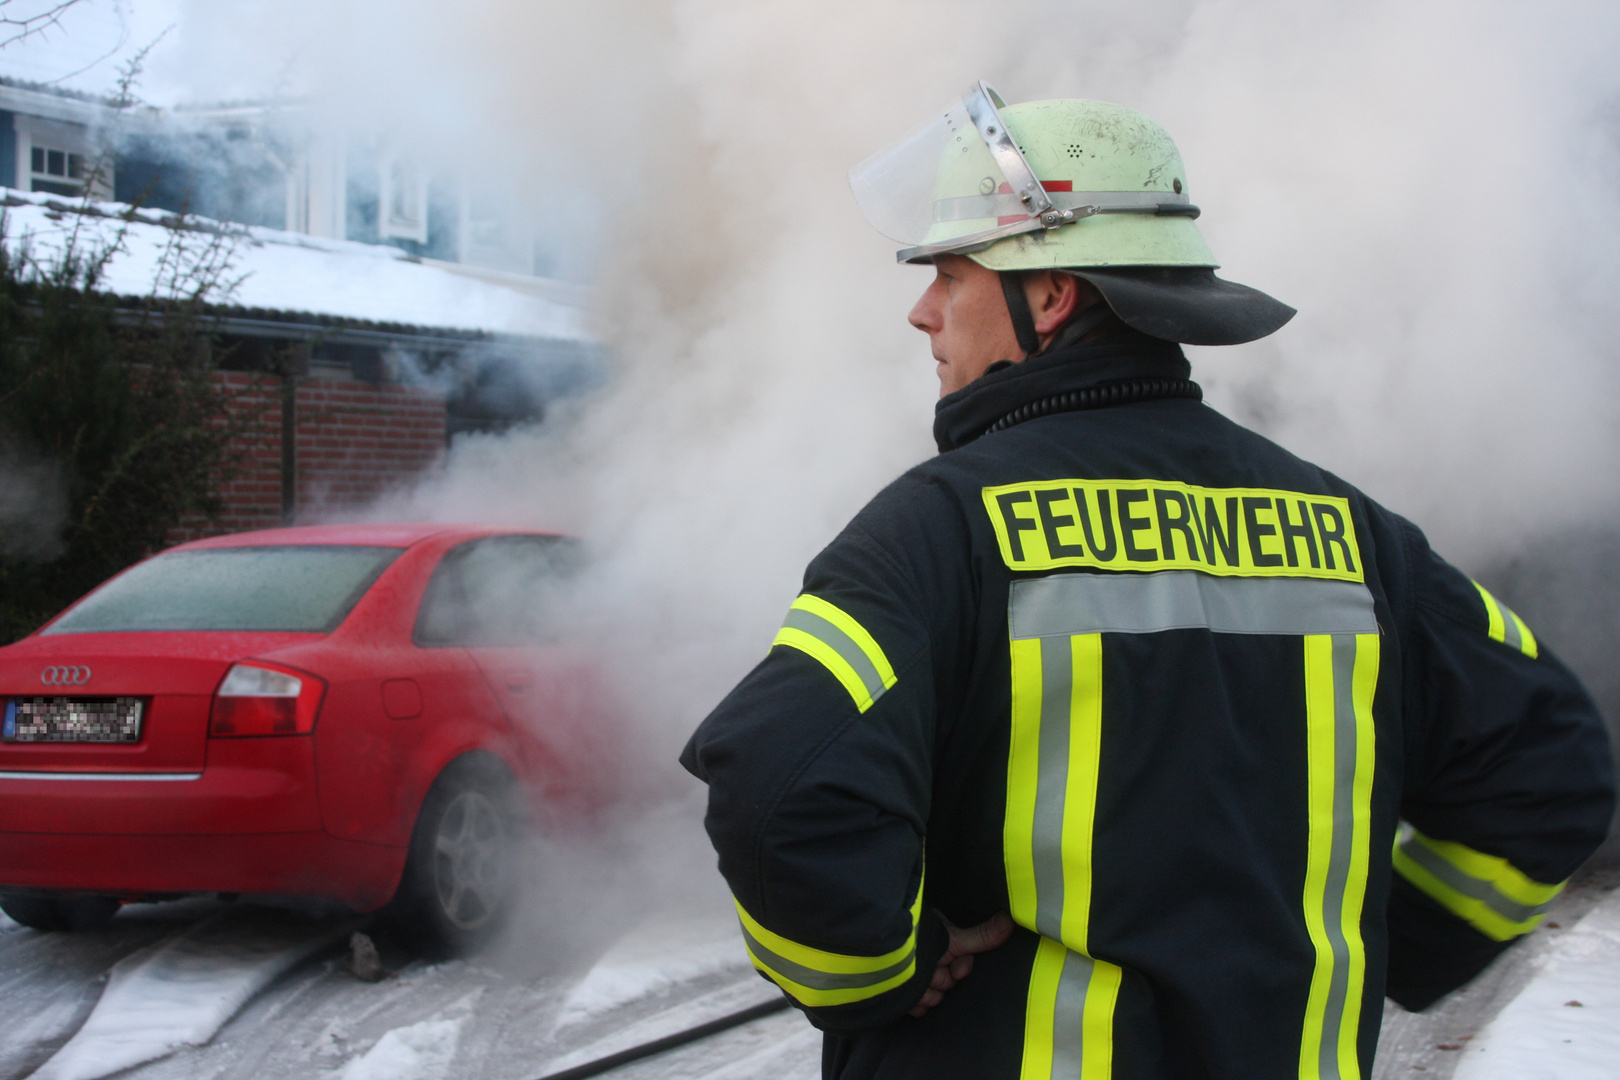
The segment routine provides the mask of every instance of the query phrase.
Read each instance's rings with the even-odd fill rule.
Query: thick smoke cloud
[[[1275,338],[1239,348],[1191,350],[1211,402],[1360,485],[1427,529],[1439,548],[1469,569],[1486,570],[1576,528],[1611,530],[1616,506],[1616,228],[1620,223],[1620,9],[1603,4],[1157,0],[1101,4],[1030,0],[822,0],[763,4],[744,0],[606,0],[590,4],[399,0],[200,0],[187,7],[164,70],[185,64],[199,96],[261,95],[274,84],[310,93],[331,124],[392,128],[511,181],[563,246],[562,268],[593,283],[595,326],[615,357],[611,388],[537,432],[459,442],[444,477],[377,512],[556,524],[584,533],[605,557],[591,618],[620,661],[624,686],[665,760],[707,708],[760,656],[808,558],[886,481],[927,455],[934,383],[925,340],[903,321],[928,272],[893,265],[891,245],[864,227],[844,186],[843,171],[984,76],[1012,100],[1085,95],[1130,104],[1161,120],[1179,141],[1205,233],[1230,277],[1274,292],[1302,313]]]

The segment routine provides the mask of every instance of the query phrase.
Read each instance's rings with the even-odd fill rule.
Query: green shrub
[[[36,259],[25,241],[14,241],[0,215],[0,643],[16,640],[108,577],[162,546],[167,533],[186,516],[214,516],[221,509],[215,492],[233,468],[231,441],[255,417],[231,408],[229,391],[211,375],[220,360],[207,313],[231,261],[228,237],[174,230],[150,298],[137,303],[100,290],[107,266],[123,246],[116,220],[66,228],[67,239],[47,258]]]

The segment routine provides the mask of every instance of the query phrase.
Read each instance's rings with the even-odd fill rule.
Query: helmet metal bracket
[[[983,140],[1010,186],[1031,215],[1044,218],[1054,207],[1044,187],[1036,176],[1008,131],[997,106],[1005,103],[996,92],[980,79],[963,99],[964,106]]]
[[[1066,209],[1057,208],[1008,131],[998,109],[1005,101],[982,79],[963,99],[964,106],[1001,171],[1030,215],[1039,221],[1039,226],[1051,230],[1097,212],[1098,208],[1089,206]]]

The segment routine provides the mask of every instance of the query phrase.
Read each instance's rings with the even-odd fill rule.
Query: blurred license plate
[[[132,697],[75,699],[55,697],[9,698],[4,702],[4,719],[0,731],[0,740],[9,743],[133,743],[139,741],[143,712],[143,700]]]

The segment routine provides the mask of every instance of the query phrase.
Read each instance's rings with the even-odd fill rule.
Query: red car
[[[510,901],[509,849],[525,826],[586,816],[613,796],[614,737],[588,657],[558,640],[557,600],[575,542],[553,534],[423,524],[292,527],[181,544],[114,577],[29,637],[0,651],[0,909],[37,928],[65,928],[106,918],[123,902],[196,893],[303,895],[336,899],[364,912],[381,908],[427,952],[445,954],[476,946],[497,925]]]

